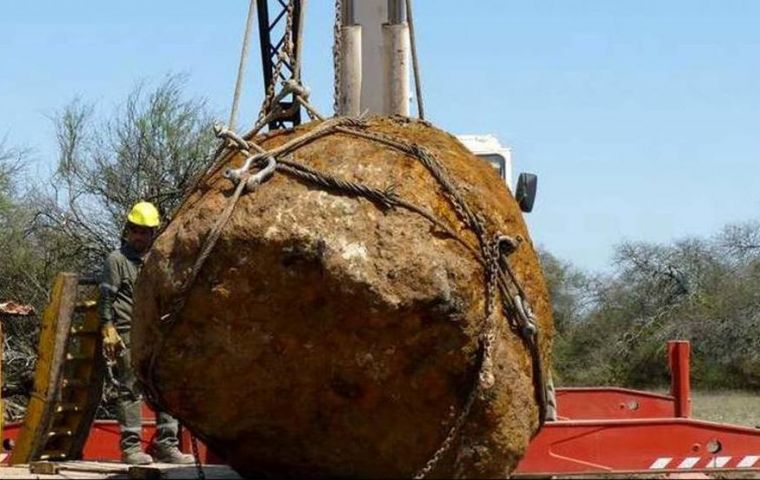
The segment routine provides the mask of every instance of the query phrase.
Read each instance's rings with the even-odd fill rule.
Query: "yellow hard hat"
[[[158,227],[160,223],[159,212],[153,204],[149,202],[139,202],[133,206],[127,217],[129,223],[140,226],[153,228]]]

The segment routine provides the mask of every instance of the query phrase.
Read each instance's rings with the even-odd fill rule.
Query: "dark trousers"
[[[142,396],[137,387],[135,375],[131,365],[131,336],[129,331],[119,333],[126,347],[121,356],[117,357],[115,372],[115,379],[119,383],[117,401],[117,419],[121,428],[121,436],[120,445],[122,452],[133,452],[141,449],[142,416],[141,412]],[[160,449],[176,448],[178,444],[178,421],[165,412],[157,412],[155,446]]]

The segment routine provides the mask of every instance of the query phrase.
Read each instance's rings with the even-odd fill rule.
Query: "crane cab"
[[[516,188],[513,183],[512,169],[513,167],[511,150],[500,142],[495,135],[458,135],[457,137],[464,146],[478,157],[487,162],[496,170],[509,189],[514,195],[522,211],[528,213],[532,211],[537,189],[537,175],[529,173],[520,173]]]

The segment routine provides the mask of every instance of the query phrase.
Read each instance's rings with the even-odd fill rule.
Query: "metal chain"
[[[502,307],[505,316],[510,322],[510,326],[522,339],[531,358],[535,399],[538,405],[539,423],[543,424],[549,415],[550,405],[547,391],[548,387],[547,380],[544,375],[540,347],[539,327],[534,313],[523,289],[508,262],[508,258],[521,244],[522,238],[512,239],[501,234],[494,239],[495,249],[498,256],[498,282],[502,300]]]
[[[192,452],[197,472],[197,478],[200,480],[205,480],[205,473],[202,466],[200,459],[199,451],[196,436],[190,433]]]
[[[498,332],[498,324],[496,321],[496,310],[495,305],[497,298],[498,260],[498,245],[491,244],[482,250],[485,255],[484,262],[486,281],[486,316],[485,323],[481,335],[481,340],[483,347],[483,362],[479,376],[480,382],[480,387],[487,390],[493,387],[495,383],[495,376],[493,372],[494,365],[493,358],[493,352]],[[480,217],[477,221],[481,222]]]
[[[428,461],[413,477],[416,480],[424,479],[436,467],[443,457],[450,449],[459,432],[464,425],[466,420],[479,393],[479,380],[476,380],[470,391],[470,393],[459,415],[450,429],[446,437],[439,448]]]
[[[369,132],[355,128],[341,127],[337,129],[344,133],[361,137],[389,146],[418,159],[433,176],[442,188],[442,192],[450,202],[455,212],[465,226],[473,230],[476,235],[480,236],[485,232],[485,228],[482,224],[482,219],[477,218],[461,198],[462,196],[458,189],[450,179],[442,166],[432,154],[423,147],[398,140],[389,136],[375,132]],[[479,239],[482,247],[488,243]]]
[[[499,234],[487,239],[488,230],[484,216],[474,213],[440,162],[425,148],[385,135],[363,130],[364,122],[339,116],[280,146],[268,151],[224,128],[217,129],[217,135],[225,140],[229,147],[248,156],[245,166],[227,177],[239,182],[229,204],[207,238],[190,276],[183,284],[170,312],[162,341],[168,338],[168,333],[184,304],[185,298],[242,193],[253,168],[265,170],[265,159],[270,161],[268,168],[279,171],[316,185],[350,195],[361,196],[385,208],[402,207],[420,214],[464,244],[453,229],[427,211],[399,198],[392,187],[382,190],[343,180],[314,170],[284,157],[306,144],[324,136],[340,132],[382,143],[418,159],[438,183],[460,221],[476,235],[480,249],[471,249],[483,264],[486,299],[485,316],[479,337],[480,349],[475,380],[461,411],[454,421],[441,445],[414,478],[423,478],[431,472],[449,450],[465,422],[478,395],[495,385],[493,353],[499,330],[495,303],[501,296],[502,311],[512,327],[524,340],[531,356],[540,420],[542,424],[545,417],[545,390],[535,318],[524,293],[506,259],[518,247],[520,242]],[[149,368],[149,377],[152,385],[156,356],[155,350]],[[149,390],[157,397],[158,392],[153,384]],[[251,148],[259,153],[250,155]]]
[[[342,0],[335,0],[335,8],[333,50],[334,84],[334,100],[333,107],[335,116],[339,115],[341,98],[342,84],[341,80],[342,72],[342,35],[343,13],[343,5]]]
[[[266,126],[265,118],[270,110],[271,106],[274,102],[276,84],[281,74],[283,63],[282,57],[278,55],[278,59],[275,65],[271,82],[267,87],[266,94],[262,102],[257,120],[253,129],[255,134]]]
[[[507,308],[517,302],[521,306],[528,305],[524,292],[506,261],[506,257],[517,248],[518,243],[501,234],[495,235],[493,239],[488,239],[486,222],[482,215],[475,214],[464,199],[461,192],[448,175],[445,169],[427,149],[382,134],[349,128],[339,128],[342,132],[352,134],[379,142],[408,154],[418,159],[437,181],[460,221],[475,234],[479,242],[484,269],[486,288],[486,309],[484,322],[480,336],[482,357],[478,370],[478,382],[474,385],[467,402],[475,399],[480,391],[490,389],[495,383],[493,353],[499,330],[495,306],[498,296],[497,292],[501,293],[502,309],[507,319],[518,317],[521,324],[531,326],[518,330],[526,345],[532,360],[535,393],[539,408],[539,422],[544,423],[546,408],[546,396],[537,333],[537,325],[531,311],[524,308]],[[470,411],[469,402],[459,415],[444,441],[423,469],[418,472],[415,478],[424,478],[435,466],[448,450]],[[508,272],[511,283],[518,292],[515,298],[500,292],[499,279],[505,277],[502,270]],[[506,242],[507,247],[502,252],[502,247]]]

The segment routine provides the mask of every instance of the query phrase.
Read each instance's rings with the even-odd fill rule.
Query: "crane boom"
[[[271,97],[272,90],[276,88],[276,84],[293,80],[300,84],[301,69],[300,65],[301,57],[303,22],[305,7],[305,0],[258,0],[257,8],[263,79],[265,91],[265,98]],[[301,123],[301,108],[293,108],[296,100],[291,94],[279,101],[279,107],[287,114],[272,121],[268,124],[270,130],[293,127]],[[292,55],[280,55],[286,42],[292,42]],[[292,17],[288,15],[290,7],[293,11]],[[288,24],[290,18],[292,18],[292,24]],[[276,105],[269,105],[270,110]]]

